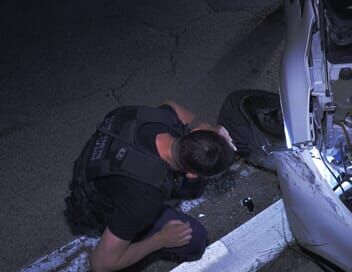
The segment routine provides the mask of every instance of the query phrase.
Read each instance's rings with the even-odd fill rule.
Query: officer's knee
[[[192,261],[197,260],[201,258],[208,244],[208,234],[206,230],[199,222],[195,221],[196,222],[191,222],[192,232],[192,237],[188,244],[180,247],[168,248],[162,250],[167,255],[164,255],[170,257],[179,261]]]
[[[192,238],[189,243],[185,246],[185,257],[184,255],[185,261],[192,261],[197,260],[201,258],[208,244],[208,234],[205,228],[200,224],[199,225],[192,228],[193,232],[192,233]]]

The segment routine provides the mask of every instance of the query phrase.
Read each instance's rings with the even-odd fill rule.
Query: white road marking
[[[95,238],[89,238],[85,236],[81,236],[67,244],[47,255],[39,259],[26,268],[25,268],[20,271],[25,272],[48,272],[53,270],[58,271],[87,271],[88,264],[88,260],[87,258],[89,249],[95,247],[99,239]]]

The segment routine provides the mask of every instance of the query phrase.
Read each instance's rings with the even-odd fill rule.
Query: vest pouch
[[[67,222],[73,234],[77,235],[80,234],[84,234],[88,236],[94,236],[99,235],[103,232],[112,213],[112,207],[108,201],[96,189],[92,181],[88,181],[86,177],[86,162],[92,146],[97,138],[93,136],[91,140],[86,144],[79,158],[75,161],[74,168],[73,178],[69,186],[70,190],[70,195],[65,198],[66,208],[64,212]]]

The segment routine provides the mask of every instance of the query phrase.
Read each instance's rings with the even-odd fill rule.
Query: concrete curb
[[[251,271],[256,271],[266,263],[274,259],[286,248],[288,244],[293,242],[293,237],[289,228],[282,200],[279,200],[250,220],[222,238],[209,246],[201,259],[193,262],[184,263],[172,270],[172,272],[219,271],[234,271],[238,272]]]

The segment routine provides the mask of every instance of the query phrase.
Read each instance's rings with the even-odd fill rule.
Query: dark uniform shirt
[[[130,241],[135,239],[151,226],[161,212],[164,201],[166,200],[161,192],[152,186],[128,177],[118,176],[111,176],[94,182],[98,190],[112,199],[113,205],[113,211],[111,219],[108,222],[108,228],[112,233],[121,239]],[[173,136],[173,132],[165,125],[159,124],[146,124],[139,129],[137,136],[137,142],[155,155],[159,156],[155,141],[157,135],[161,133],[169,133]],[[160,106],[160,108],[170,111],[177,115],[173,108],[166,105]]]

